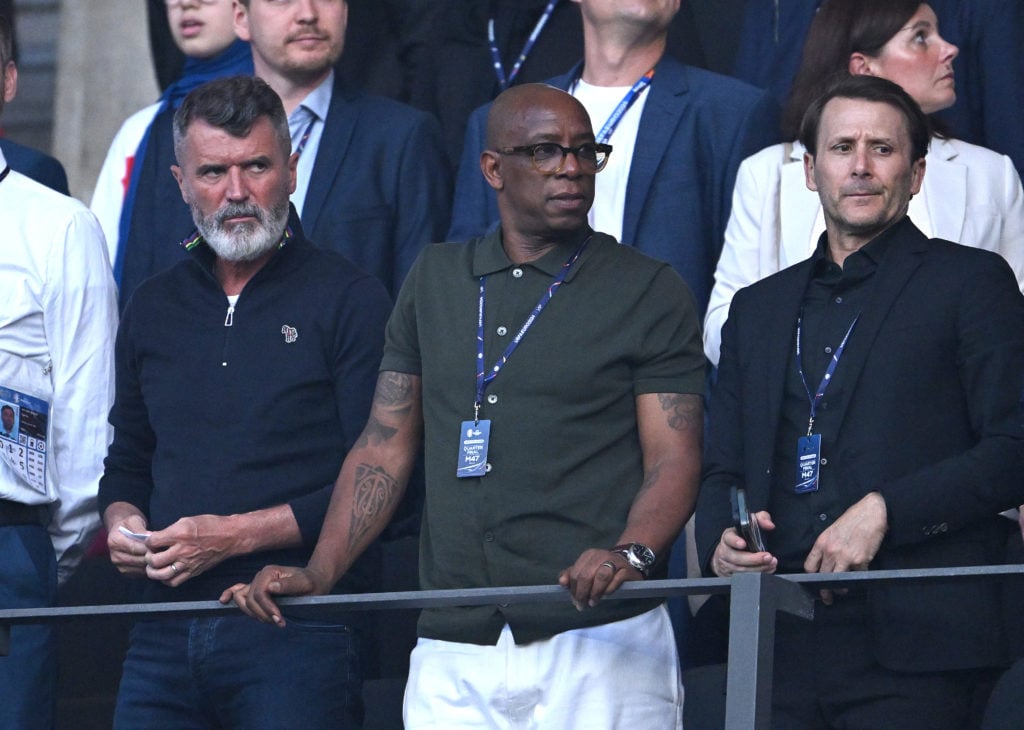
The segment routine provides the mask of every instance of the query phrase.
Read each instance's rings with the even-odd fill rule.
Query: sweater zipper
[[[229,328],[233,326],[233,322],[235,306],[229,303],[224,322],[224,327]],[[227,359],[229,335],[229,332],[226,328],[225,332],[224,345],[222,355],[222,367],[227,367],[228,363]]]

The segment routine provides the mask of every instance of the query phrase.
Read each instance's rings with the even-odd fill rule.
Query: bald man
[[[405,697],[406,728],[506,726],[510,721],[538,728],[679,727],[682,703],[675,646],[665,606],[658,599],[601,601],[626,581],[664,575],[666,551],[691,513],[699,480],[704,368],[693,296],[673,269],[590,229],[587,220],[597,173],[603,168],[611,148],[597,143],[582,104],[554,87],[534,84],[514,87],[497,98],[489,120],[487,149],[480,157],[481,172],[498,197],[501,229],[467,243],[434,245],[422,253],[405,283],[388,326],[385,351],[368,426],[342,468],[318,546],[306,569],[267,566],[249,586],[237,585],[223,595],[260,620],[284,624],[287,618],[273,601],[276,596],[325,593],[380,531],[398,503],[418,450],[425,440],[427,473],[420,570],[421,588],[433,590],[560,583],[567,591],[566,602],[427,609],[422,614]]]

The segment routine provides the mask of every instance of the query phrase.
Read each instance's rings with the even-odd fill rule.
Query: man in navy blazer
[[[293,137],[293,154],[298,154],[297,187],[292,199],[312,240],[335,250],[381,280],[394,297],[419,251],[428,243],[441,240],[448,223],[450,184],[438,123],[426,113],[388,99],[345,90],[337,79],[334,66],[342,52],[348,16],[346,1],[283,4],[264,0],[241,0],[235,4],[235,30],[239,37],[251,43],[255,71],[282,97]]]
[[[680,0],[653,0],[625,5],[604,0],[578,0],[583,20],[584,60],[571,71],[548,82],[568,91],[585,103],[601,142],[611,143],[614,149],[599,185],[591,215],[591,225],[654,257],[672,264],[690,286],[702,314],[706,306],[728,216],[736,171],[743,158],[778,140],[777,115],[766,94],[736,80],[684,65],[665,54],[667,32]],[[489,105],[476,110],[468,123],[465,148],[459,168],[449,240],[462,240],[485,233],[498,219],[495,196],[480,174],[479,157],[485,146],[486,117]],[[631,85],[636,89],[635,99],[609,137],[599,134],[617,100],[628,97]],[[648,87],[637,81],[653,70]],[[610,94],[611,106],[602,102]]]
[[[801,134],[808,187],[820,193],[827,227],[812,258],[738,292],[724,329],[719,375],[712,397],[710,437],[696,522],[699,555],[706,573],[725,577],[741,571],[830,573],[857,570],[953,567],[1000,562],[1007,533],[997,514],[1024,499],[1024,299],[1006,262],[996,254],[925,237],[906,216],[909,198],[921,188],[929,134],[926,117],[899,86],[878,78],[858,76],[840,82],[808,111]],[[899,585],[839,594],[823,591],[812,623],[781,620],[776,638],[773,725],[787,728],[838,727],[964,728],[975,695],[1004,661],[996,584]],[[736,533],[730,507],[730,486],[744,487],[768,548],[759,552]]]

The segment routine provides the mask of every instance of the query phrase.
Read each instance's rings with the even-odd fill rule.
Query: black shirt
[[[812,258],[814,269],[802,302],[801,351],[806,386],[801,378],[796,355],[796,322],[793,328],[793,338],[784,386],[783,401],[773,460],[773,481],[769,510],[777,528],[767,535],[768,549],[779,558],[780,572],[802,572],[804,560],[817,537],[849,507],[867,492],[836,476],[842,473],[838,457],[838,423],[834,414],[843,411],[838,407],[853,385],[847,382],[841,357],[814,416],[813,433],[821,435],[818,491],[796,494],[798,440],[807,434],[810,416],[810,392],[816,391],[834,354],[856,318],[870,299],[874,274],[883,261],[892,239],[890,233],[897,224],[846,258],[842,266],[833,262],[828,254],[828,234],[822,234]],[[847,346],[853,346],[858,334],[854,324]]]

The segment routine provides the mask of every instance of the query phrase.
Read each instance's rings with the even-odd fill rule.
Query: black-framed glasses
[[[612,149],[612,145],[589,142],[573,147],[568,147],[552,142],[542,142],[533,144],[497,149],[500,154],[513,154],[530,156],[535,169],[544,174],[557,174],[563,169],[567,155],[571,153],[575,155],[578,164],[584,173],[591,174],[599,172],[605,167]]]

